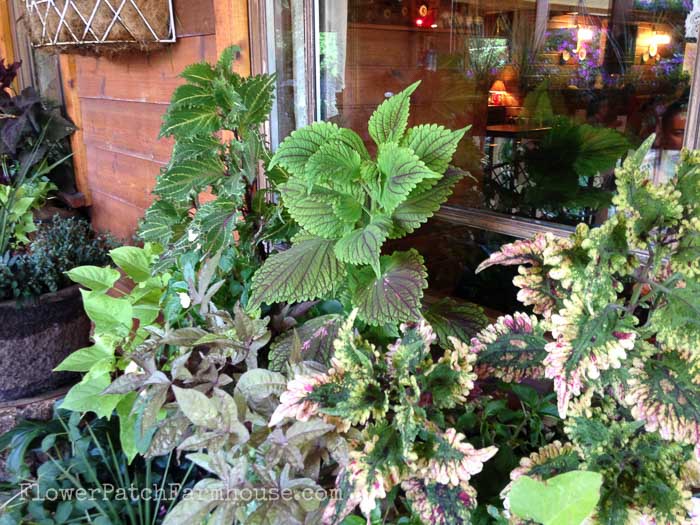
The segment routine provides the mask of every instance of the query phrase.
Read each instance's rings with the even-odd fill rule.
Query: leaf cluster
[[[428,285],[422,257],[414,250],[382,256],[382,248],[387,240],[400,238],[414,231],[431,216],[448,197],[462,173],[448,167],[458,145],[467,130],[452,131],[437,125],[424,125],[408,128],[410,96],[419,87],[417,82],[381,104],[369,119],[369,133],[378,148],[376,158],[372,158],[361,138],[353,131],[328,122],[318,122],[294,132],[281,144],[269,165],[282,167],[289,175],[288,180],[278,187],[285,209],[302,229],[289,250],[271,256],[254,276],[250,308],[282,301],[292,302],[321,298],[346,297],[348,306],[359,308],[359,317],[368,324],[377,326],[419,320],[423,290]]]

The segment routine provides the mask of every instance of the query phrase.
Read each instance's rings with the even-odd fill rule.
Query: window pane
[[[685,22],[693,3],[688,0],[593,0],[582,2],[575,0],[429,0],[423,3],[392,0],[319,0],[314,40],[316,60],[304,59],[311,37],[304,35],[304,0],[273,1],[276,68],[280,77],[277,131],[280,139],[309,118],[303,105],[313,91],[319,116],[358,131],[369,142],[366,123],[375,106],[418,79],[423,83],[414,96],[411,125],[432,121],[457,129],[471,124],[470,136],[460,144],[454,163],[473,174],[454,192],[453,205],[566,224],[601,222],[609,212],[614,160],[654,132],[658,135],[650,161],[657,179],[668,177],[683,141],[691,69],[695,55],[696,41],[685,37]],[[308,69],[314,63],[315,76]]]

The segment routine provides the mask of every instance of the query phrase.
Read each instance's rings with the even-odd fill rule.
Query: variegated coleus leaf
[[[418,516],[422,522],[437,525],[468,525],[472,523],[472,511],[477,507],[476,492],[468,483],[456,487],[435,482],[430,479],[412,478],[403,482],[401,486],[412,509],[414,514]]]
[[[508,382],[518,382],[525,378],[537,379],[544,377],[544,366],[543,362],[546,356],[545,346],[550,342],[545,336],[546,332],[544,325],[535,317],[522,313],[500,317],[471,340],[471,351],[478,355],[476,369],[481,380],[493,377]]]
[[[553,381],[558,400],[558,407],[561,418],[565,418],[570,400],[579,395],[588,387],[596,387],[603,371],[621,368],[628,356],[628,352],[634,348],[637,335],[635,329],[636,319],[632,316],[623,314],[619,309],[610,307],[610,299],[602,298],[597,301],[578,294],[571,294],[564,302],[564,308],[557,314],[552,316],[552,334],[555,340],[546,345],[545,376]]]
[[[663,349],[660,353],[647,359],[637,358],[633,361],[625,388],[625,402],[631,409],[633,418],[644,421],[646,430],[650,432],[658,431],[662,438],[694,446],[696,457],[700,459],[700,363],[694,354],[687,350]]]
[[[562,251],[570,246],[570,241],[558,238],[549,233],[536,235],[530,240],[518,240],[513,243],[502,246],[500,250],[490,255],[488,259],[480,264],[476,271],[478,273],[494,265],[509,266],[519,265],[519,275],[514,278],[513,284],[520,289],[517,298],[524,306],[532,306],[534,313],[543,315],[547,320],[558,306],[562,293],[555,278],[549,274],[550,265],[555,264]]]

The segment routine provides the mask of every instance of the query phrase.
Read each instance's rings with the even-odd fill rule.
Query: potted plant
[[[31,87],[18,94],[13,94],[9,89],[20,64],[7,67],[0,60],[0,262],[0,380],[0,402],[29,396],[55,387],[69,379],[69,374],[51,376],[51,371],[66,355],[88,343],[90,323],[82,310],[82,302],[78,288],[73,285],[63,273],[77,266],[88,264],[105,264],[108,241],[94,235],[87,222],[76,218],[54,219],[39,226],[35,225],[34,211],[41,206],[56,186],[48,177],[69,157],[62,150],[62,142],[74,129],[73,125],[54,110],[46,106]]]

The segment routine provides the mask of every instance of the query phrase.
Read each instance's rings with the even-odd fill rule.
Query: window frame
[[[522,239],[529,238],[538,233],[549,233],[561,237],[569,237],[575,230],[574,226],[519,217],[489,210],[445,204],[435,215],[436,219],[480,230],[488,231]],[[268,50],[273,48],[274,21],[273,16],[273,0],[248,0],[249,22],[249,30],[251,45],[252,74],[275,73],[274,57],[270,57]],[[307,118],[310,123],[319,119],[320,113],[315,94],[319,84],[316,50],[318,46],[318,0],[295,0],[304,4],[304,35],[307,106]],[[700,52],[697,51],[692,73],[684,147],[692,149],[700,149]],[[540,38],[545,38],[549,14],[550,0],[535,0],[535,26]],[[276,102],[267,128],[273,150],[280,143],[276,127],[277,114]],[[624,17],[624,9],[629,6],[634,0],[612,0],[611,17]]]

